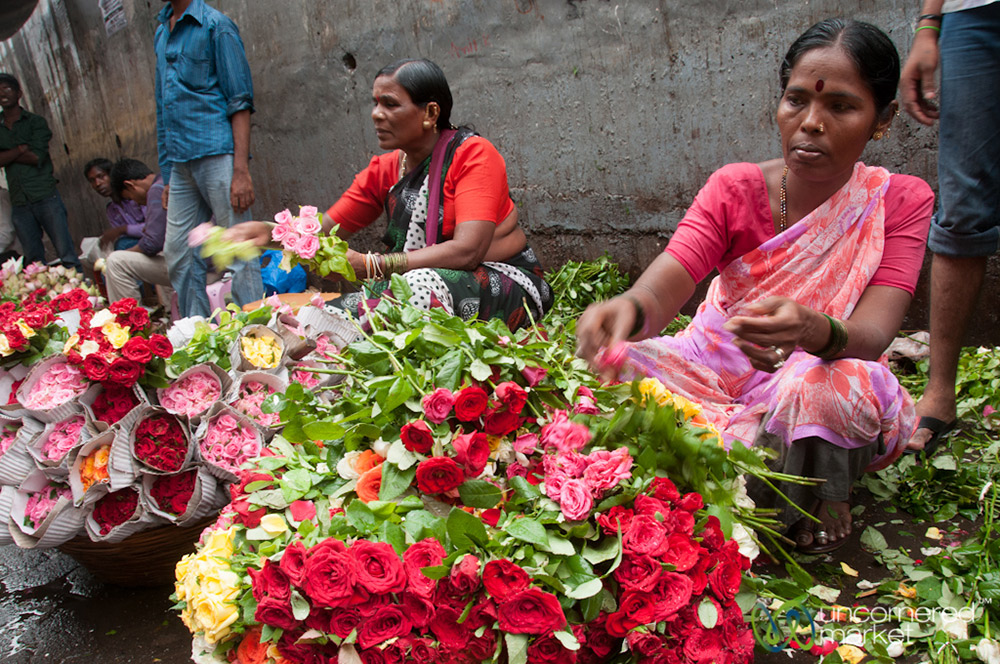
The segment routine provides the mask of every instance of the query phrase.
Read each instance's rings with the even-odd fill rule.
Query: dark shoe
[[[918,424],[914,432],[920,429],[926,429],[932,432],[932,436],[926,442],[924,448],[919,450],[909,449],[904,450],[904,454],[909,454],[911,455],[923,453],[926,458],[932,456],[937,450],[943,441],[955,428],[957,424],[957,420],[946,422],[936,418],[928,416],[924,416],[919,419]]]

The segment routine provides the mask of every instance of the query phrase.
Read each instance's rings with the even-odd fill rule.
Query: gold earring
[[[878,141],[882,139],[884,135],[882,131],[880,130],[876,130],[873,135],[872,138],[876,141]]]
[[[431,127],[431,122],[427,120],[426,119],[423,123],[424,130],[425,129],[430,129]]]

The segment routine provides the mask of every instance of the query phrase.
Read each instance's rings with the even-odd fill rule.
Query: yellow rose
[[[80,341],[79,335],[75,334],[70,336],[64,345],[63,354],[68,354],[71,349]]]
[[[268,514],[261,517],[260,528],[271,537],[275,537],[284,533],[288,530],[288,525],[284,518],[278,514]]]
[[[25,323],[23,319],[17,321],[17,325],[21,332],[25,338],[29,338],[34,337],[36,333],[34,329]]]
[[[270,337],[253,337],[245,336],[241,338],[241,348],[244,356],[255,366],[262,368],[276,368],[280,362],[281,350],[274,338]]]
[[[639,383],[638,390],[645,399],[652,398],[659,402],[666,398],[670,398],[670,393],[662,383],[657,378],[644,378]]]
[[[192,621],[203,631],[205,639],[210,643],[215,643],[224,638],[230,633],[230,626],[239,618],[239,611],[237,606],[231,602],[212,595],[202,595],[191,602],[191,609]]]
[[[675,409],[683,414],[685,419],[690,419],[701,413],[701,407],[693,402],[680,395],[674,394],[672,396],[672,402]]]
[[[852,645],[842,645],[837,648],[836,652],[840,655],[843,661],[852,664],[857,664],[863,660],[866,656],[864,651],[857,647]]]
[[[12,351],[7,338],[5,334],[0,333],[0,355],[5,356],[12,354]]]
[[[101,327],[102,332],[112,346],[116,349],[122,348],[129,339],[129,327],[120,326],[116,321],[110,321]]]
[[[209,557],[220,557],[227,558],[233,554],[233,540],[235,527],[231,527],[225,530],[214,530],[209,532],[201,549],[202,553]]]

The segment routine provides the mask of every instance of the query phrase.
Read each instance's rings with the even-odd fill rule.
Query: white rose
[[[1000,664],[1000,643],[994,639],[982,638],[977,645],[975,651],[980,660],[989,664]]]
[[[732,539],[738,543],[740,553],[753,561],[759,556],[760,550],[752,535],[742,524],[737,522],[732,525]]]
[[[968,626],[966,621],[956,616],[949,616],[935,615],[935,622],[937,629],[943,630],[951,639],[963,640],[968,638]]]
[[[362,454],[358,451],[347,452],[337,465],[337,472],[339,476],[347,480],[358,479],[361,475],[354,470],[356,459]]]

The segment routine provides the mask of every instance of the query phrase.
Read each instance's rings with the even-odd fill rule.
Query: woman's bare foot
[[[844,544],[851,533],[852,517],[849,503],[841,501],[820,501],[812,513],[819,519],[819,523],[808,521],[801,521],[799,530],[795,533],[796,546],[802,553],[813,554],[824,553],[835,549]]]

